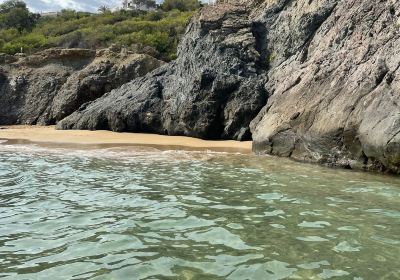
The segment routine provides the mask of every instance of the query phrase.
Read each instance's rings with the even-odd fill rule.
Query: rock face
[[[141,78],[135,79],[95,100],[101,94],[92,96],[94,101],[87,103],[57,125],[60,129],[108,129],[116,131],[148,132],[173,135],[184,135],[209,139],[231,139],[240,140],[253,139],[254,152],[289,157],[297,160],[351,168],[400,172],[400,1],[390,0],[373,1],[369,0],[296,0],[224,0],[220,4],[202,9],[192,20],[180,45],[177,60],[156,70]],[[77,107],[64,104],[69,94],[65,88],[63,93],[35,117],[45,123],[59,120]],[[7,84],[9,88],[26,88],[27,80],[22,76]],[[85,95],[97,82],[86,88],[72,90]],[[50,95],[54,92],[50,82],[42,89]],[[77,104],[87,100],[76,98],[71,104]],[[18,102],[11,101],[10,106],[20,106]],[[64,76],[59,72],[57,79],[62,80]],[[7,77],[0,75],[0,84]],[[49,67],[42,70],[53,73]],[[42,118],[45,111],[50,117]]]
[[[400,173],[400,18],[400,2],[389,0],[378,1],[362,0],[322,0],[318,1],[300,0],[295,1],[283,0],[225,0],[223,4],[203,9],[192,21],[180,46],[178,59],[141,79],[136,80],[84,107],[60,123],[59,127],[66,129],[111,129],[117,131],[140,131],[207,138],[244,140],[253,137],[255,152],[288,157],[298,160],[344,167],[383,170]]]
[[[109,129],[115,131],[148,132],[175,135],[183,135],[209,139],[227,139],[246,140],[251,138],[249,124],[266,102],[267,94],[264,88],[265,79],[260,75],[264,66],[258,49],[259,43],[255,34],[255,27],[249,17],[249,11],[240,6],[228,4],[204,8],[190,23],[178,51],[178,59],[172,63],[160,68],[143,78],[135,80],[91,103],[60,122],[59,128],[68,129]]]
[[[114,88],[118,87],[134,78],[139,77],[160,66],[163,63],[149,56],[118,52],[110,49],[97,51],[82,49],[50,49],[35,55],[19,58],[14,56],[0,55],[0,124],[53,124],[77,110],[81,105],[97,98]]]
[[[277,4],[264,6],[263,12],[257,14],[257,20],[263,22],[267,28],[263,49],[269,54],[268,80],[266,87],[270,95],[268,103],[251,124],[254,142],[254,151],[293,158],[298,160],[344,167],[383,170],[400,173],[400,22],[400,1],[336,0],[323,0],[321,1],[281,1]]]

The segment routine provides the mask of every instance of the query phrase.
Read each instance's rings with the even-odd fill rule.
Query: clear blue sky
[[[57,11],[65,8],[78,10],[89,11],[96,11],[100,6],[105,5],[111,8],[118,5],[122,2],[119,0],[22,0],[25,1],[30,9],[36,12],[44,11]],[[6,0],[0,0],[0,3],[4,2]],[[157,2],[162,2],[162,0],[157,0]],[[208,0],[202,1],[207,2]]]

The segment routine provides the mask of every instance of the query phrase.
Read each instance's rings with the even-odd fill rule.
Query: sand
[[[167,136],[150,134],[136,133],[118,133],[107,131],[60,130],[57,130],[52,126],[45,127],[41,126],[4,126],[0,128],[0,140],[9,140],[15,143],[25,143],[29,142],[42,144],[52,144],[63,145],[61,144],[78,145],[127,146],[149,146],[158,147],[162,149],[177,149],[200,150],[206,150],[247,153],[251,153],[251,141],[244,142],[232,141],[211,141],[179,136]]]

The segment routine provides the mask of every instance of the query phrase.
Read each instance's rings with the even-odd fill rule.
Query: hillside
[[[184,12],[176,10],[166,12],[162,11],[148,12],[121,11],[112,13],[107,11],[101,14],[94,14],[64,10],[55,17],[41,17],[32,28],[19,30],[17,26],[0,28],[0,53],[14,54],[22,51],[29,54],[49,48],[57,47],[66,48],[88,48],[93,49],[104,48],[114,45],[125,47],[131,51],[149,54],[163,60],[168,61],[176,58],[176,50],[179,39],[183,33],[188,21],[194,12],[188,11]]]

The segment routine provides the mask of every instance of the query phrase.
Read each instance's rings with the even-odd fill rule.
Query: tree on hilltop
[[[155,8],[157,5],[155,1],[153,0],[132,0],[133,4],[135,4],[139,6],[146,6],[151,8]]]
[[[104,5],[103,5],[98,8],[98,12],[102,13],[103,14],[110,12],[111,12],[110,8],[108,6]]]
[[[21,32],[24,30],[29,30],[33,28],[37,20],[39,19],[40,15],[31,13],[27,7],[25,2],[17,0],[9,0],[0,5],[0,29],[14,28],[19,30]]]

